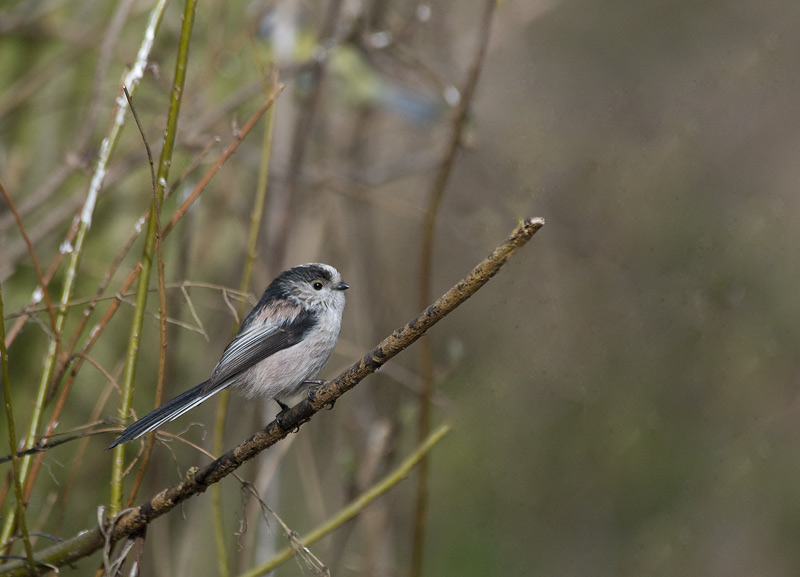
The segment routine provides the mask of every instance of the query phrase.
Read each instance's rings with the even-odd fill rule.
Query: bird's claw
[[[317,390],[328,381],[309,381],[308,382],[313,384],[308,387],[308,391],[307,395],[310,402],[314,403],[316,400],[316,396]],[[326,410],[331,410],[335,404],[335,399],[329,403],[325,405]]]
[[[281,409],[276,415],[275,420],[280,428],[287,433],[293,433],[299,431],[299,426],[292,428],[288,426],[283,422],[287,412],[290,410],[290,407],[284,403],[277,399],[274,400],[280,405]]]

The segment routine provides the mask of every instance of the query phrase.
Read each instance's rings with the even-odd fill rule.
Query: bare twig
[[[96,435],[112,432],[116,433],[121,431],[121,427],[114,427],[110,428],[105,428],[89,430],[83,433],[66,436],[61,435],[57,438],[49,438],[39,442],[31,448],[15,452],[14,454],[18,457],[46,452],[56,447],[73,441],[82,439]],[[13,456],[10,454],[0,456],[0,464],[12,461]],[[108,424],[104,421],[90,423],[91,428],[97,424]]]
[[[3,305],[2,286],[0,286],[0,378],[2,382],[4,405],[7,422],[8,438],[12,460],[12,472],[14,489],[16,497],[16,510],[18,523],[26,554],[26,561],[31,572],[37,568],[28,532],[25,511],[25,506],[19,469],[19,457],[16,453],[16,430],[11,398],[11,385],[9,381],[8,356],[5,344],[5,331],[3,317]]]
[[[57,326],[56,315],[49,294],[47,287],[47,281],[43,273],[33,245],[29,238],[26,229],[11,197],[0,180],[0,192],[15,220],[26,245],[39,282],[39,293],[46,303],[46,308],[50,321],[52,333],[51,338],[55,340],[57,352],[61,349],[61,341]],[[3,341],[5,344],[5,331]]]
[[[248,133],[258,121],[263,114],[272,106],[279,95],[284,90],[284,84],[279,84],[270,97],[248,121],[239,131],[215,164],[195,187],[193,191],[184,201],[164,228],[163,234],[166,236],[183,216],[216,173],[221,167],[236,150]]]
[[[159,299],[159,331],[160,341],[158,371],[156,383],[155,406],[159,406],[162,400],[165,371],[167,339],[167,322],[166,293],[164,275],[164,264],[162,250],[163,238],[160,212],[162,198],[159,195],[153,158],[151,150],[137,112],[127,88],[123,87],[127,99],[141,136],[147,154],[151,175],[152,203],[158,208],[154,212],[156,222],[155,233],[155,245],[157,261],[157,272]],[[134,503],[145,474],[155,440],[155,433],[148,436],[139,464],[138,472],[133,484],[126,506],[130,507]]]

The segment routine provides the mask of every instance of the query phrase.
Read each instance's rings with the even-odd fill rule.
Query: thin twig
[[[160,342],[156,392],[154,402],[156,407],[161,404],[165,371],[167,336],[166,330],[167,324],[166,295],[164,276],[164,266],[162,250],[163,241],[160,214],[160,203],[153,158],[150,146],[134,105],[127,89],[123,86],[124,91],[141,136],[146,152],[150,168],[151,178],[152,202],[158,208],[154,212],[156,223],[155,244],[157,260],[157,270],[159,298],[159,328]],[[154,432],[147,439],[139,464],[139,468],[130,493],[126,506],[130,507],[134,503],[139,489],[142,484],[155,440]]]
[[[163,145],[157,169],[156,193],[151,206],[150,215],[141,258],[136,299],[136,306],[131,324],[125,360],[125,368],[122,381],[122,393],[118,414],[122,420],[128,416],[132,402],[134,383],[142,326],[144,322],[152,262],[158,235],[157,227],[158,217],[164,197],[176,139],[178,119],[183,98],[191,37],[194,21],[197,0],[186,0],[183,15],[182,24]],[[122,473],[124,469],[124,446],[119,445],[114,448],[111,475],[110,514],[117,514],[122,507]]]
[[[323,59],[316,59],[309,66],[307,73],[310,88],[296,116],[285,179],[275,187],[270,199],[269,213],[270,221],[267,227],[267,245],[270,249],[267,261],[267,270],[272,275],[276,275],[282,269],[288,243],[289,224],[291,220],[292,206],[303,167],[308,145],[312,137],[314,120],[322,92],[322,88],[326,67]],[[325,17],[317,39],[317,46],[324,46],[334,34],[342,7],[343,0],[333,0],[328,3]]]
[[[17,457],[46,452],[60,445],[64,444],[96,435],[112,432],[117,433],[121,431],[121,427],[112,427],[110,428],[95,429],[79,434],[71,435],[64,437],[62,432],[57,439],[50,438],[40,441],[33,447],[23,450],[14,452]],[[8,462],[13,460],[13,456],[9,454],[0,457],[0,464]],[[104,421],[90,423],[90,427],[99,424],[108,424]]]
[[[216,173],[228,159],[236,150],[242,141],[264,113],[272,106],[284,88],[284,84],[279,84],[270,97],[237,133],[232,141],[222,154],[216,163],[209,170],[195,187],[191,194],[187,197],[164,228],[163,233],[165,237],[183,216]]]
[[[55,341],[56,345],[56,351],[61,351],[61,341],[57,326],[56,314],[54,310],[47,286],[48,282],[43,274],[35,249],[27,233],[26,229],[11,197],[0,180],[0,193],[3,197],[16,222],[18,228],[28,249],[28,253],[34,266],[39,286],[38,292],[45,302],[46,308],[50,321],[52,333],[52,337]],[[3,341],[5,344],[5,331]]]
[[[25,502],[23,496],[22,484],[20,480],[20,459],[16,452],[16,430],[11,397],[11,386],[9,378],[7,350],[5,346],[5,327],[3,319],[3,304],[2,287],[0,284],[0,376],[2,380],[5,413],[7,421],[8,440],[11,454],[13,483],[16,500],[16,507],[17,521],[22,538],[26,554],[26,561],[31,572],[37,568],[28,532],[25,511]],[[1,541],[0,546],[5,545]]]

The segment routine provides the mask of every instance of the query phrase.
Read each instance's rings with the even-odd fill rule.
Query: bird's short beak
[[[343,291],[349,289],[350,287],[349,285],[344,282],[342,282],[336,286],[335,289]]]

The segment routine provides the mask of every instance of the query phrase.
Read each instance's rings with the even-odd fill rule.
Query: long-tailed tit
[[[174,398],[129,426],[108,448],[133,440],[175,419],[223,389],[235,384],[248,397],[260,396],[276,400],[284,411],[287,407],[281,400],[292,396],[319,373],[330,357],[338,338],[345,301],[344,291],[349,288],[336,269],[326,264],[312,263],[294,267],[283,272],[270,284],[257,304],[245,319],[233,341],[228,345],[208,380]]]

